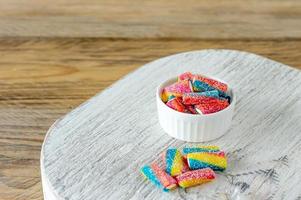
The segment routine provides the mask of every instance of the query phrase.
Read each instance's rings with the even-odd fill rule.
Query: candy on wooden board
[[[189,171],[189,166],[188,168],[187,162],[183,157],[179,150],[175,148],[170,148],[163,152],[162,156],[163,164],[165,168],[165,171],[172,176],[174,176],[178,175],[187,171]]]
[[[146,166],[142,167],[141,171],[144,176],[151,182],[158,187],[164,190],[164,191],[168,191],[177,187],[177,181],[163,170],[156,164],[154,163],[150,166]]]
[[[226,169],[227,165],[227,161],[224,153],[219,154],[207,152],[197,152],[195,153],[188,153],[187,156],[187,161],[190,169],[195,170],[197,169],[208,168],[208,167],[216,171],[223,171]]]
[[[211,181],[215,179],[215,174],[213,170],[209,168],[205,168],[203,169],[195,170],[186,172],[182,174],[177,176],[176,179],[180,187],[185,188],[186,188],[198,185]]]

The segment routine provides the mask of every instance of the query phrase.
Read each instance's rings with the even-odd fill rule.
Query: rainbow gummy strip
[[[206,169],[201,169],[197,170],[189,171],[180,175],[176,177],[176,179],[180,187],[184,188],[188,188],[189,187],[194,186],[211,181],[215,179],[215,174],[213,170],[209,168],[204,168]]]
[[[179,150],[175,148],[169,148],[171,149],[167,149],[162,155],[163,159],[163,163],[165,167],[165,171],[172,176],[176,176],[183,173],[187,171],[189,171],[189,169],[185,160]]]
[[[175,179],[169,175],[156,164],[152,164],[151,166],[145,166],[141,168],[141,173],[150,181],[155,185],[160,188],[164,190],[162,191],[168,191],[177,187],[177,183]]]
[[[224,153],[220,154],[215,153],[203,152],[198,152],[196,153],[188,153],[187,156],[187,161],[190,169],[195,170],[197,169],[208,168],[208,167],[215,171],[223,171],[226,169],[227,165],[227,161],[225,156]]]
[[[214,99],[209,99],[195,106],[196,109],[198,113],[203,114],[208,114],[217,112],[224,109],[229,106],[229,104],[228,100]]]
[[[186,112],[186,108],[181,102],[179,98],[174,98],[170,100],[166,103],[167,106],[177,111],[182,112]]]
[[[219,90],[223,92],[225,92],[229,89],[228,88],[227,84],[223,83],[219,81],[208,78],[201,75],[194,75],[194,80],[197,80],[207,84],[208,85]]]
[[[221,149],[217,146],[213,146],[209,145],[208,146],[204,146],[188,147],[184,147],[183,149],[183,153],[185,154],[199,152],[219,152],[220,150]]]
[[[172,95],[178,97],[182,97],[183,94],[186,93],[192,92],[192,86],[190,81],[188,80],[184,80],[175,83],[164,88],[161,95],[162,100],[165,102],[169,99],[167,98]]]

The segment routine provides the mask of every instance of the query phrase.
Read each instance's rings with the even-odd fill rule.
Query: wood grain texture
[[[216,1],[202,0],[175,1],[159,0],[149,1],[125,0],[119,1],[89,0],[85,1],[75,0],[42,1],[34,0],[0,0],[0,139],[0,200],[21,200],[28,199],[33,200],[42,199],[39,163],[41,144],[47,130],[54,121],[98,92],[104,89],[123,76],[149,61],[168,55],[180,52],[210,48],[216,48],[237,49],[256,53],[297,68],[301,69],[300,11],[300,1],[296,0],[282,1],[278,0]]]
[[[301,68],[301,40],[272,40],[260,41],[238,40],[229,41],[225,40],[132,40],[82,39],[74,39],[2,38],[0,42],[0,111],[1,115],[0,122],[0,150],[1,154],[0,165],[0,199],[7,200],[42,199],[39,165],[40,147],[47,130],[54,121],[87,99],[110,85],[118,79],[140,66],[152,60],[178,52],[210,48],[227,48],[238,49],[257,53],[286,64]]]
[[[146,65],[113,85],[77,108],[56,123],[49,132],[44,144],[41,161],[43,173],[43,179],[50,182],[46,189],[51,186],[58,195],[59,199],[180,199],[193,198],[217,199],[230,196],[236,188],[241,192],[240,196],[248,197],[252,199],[296,199],[301,197],[299,160],[301,138],[300,134],[301,87],[301,75],[300,71],[253,54],[226,50],[210,50],[181,54],[161,59]],[[175,146],[179,147],[188,144],[171,138],[160,128],[156,114],[155,91],[159,83],[184,71],[197,72],[216,76],[230,83],[234,88],[237,94],[236,110],[231,128],[225,135],[213,142],[219,145],[229,153],[229,165],[226,174],[219,174],[217,180],[211,184],[189,189],[186,193],[180,190],[166,194],[158,192],[151,184],[146,183],[138,170],[143,164],[151,162],[161,151],[169,146]]]
[[[77,37],[142,38],[199,38],[203,39],[238,38],[299,38],[301,34],[300,17],[301,19],[301,2],[298,0],[288,0],[284,1],[278,0],[243,0],[224,1],[198,0],[176,0],[172,1],[166,0],[155,0],[151,1],[141,0],[124,0],[120,1],[102,0],[88,0],[84,1],[78,0],[59,0],[54,3],[50,0],[45,0],[41,1],[37,0],[0,0],[0,36],[8,36]]]

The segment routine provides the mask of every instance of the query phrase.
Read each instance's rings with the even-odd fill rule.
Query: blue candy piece
[[[209,85],[208,84],[198,80],[194,80],[192,84],[193,88],[194,91],[197,92],[201,92],[215,90],[215,88]]]
[[[196,94],[200,94],[202,96],[212,97],[216,98],[220,98],[220,94],[218,90],[214,89],[216,90],[207,91],[201,92]]]
[[[173,99],[176,98],[174,95],[170,95],[168,98],[168,101]]]
[[[223,98],[227,99],[230,104],[231,99],[229,95],[228,95],[224,92],[213,87],[206,83],[199,80],[194,80],[192,84],[193,85],[193,89],[195,92],[199,92],[204,93],[205,96],[209,96],[217,98],[217,97],[222,98]]]
[[[190,159],[189,162],[189,166],[191,170],[194,170],[206,168],[210,168],[215,171],[224,171],[225,169],[226,168],[222,168],[215,165],[203,162],[198,160]]]
[[[184,147],[183,149],[183,153],[186,154],[190,153],[203,152],[210,152],[208,153],[217,152],[221,151],[218,149],[212,149],[197,147]]]
[[[161,183],[159,179],[156,176],[154,172],[150,166],[145,166],[141,168],[141,171],[144,176],[151,182],[158,187],[162,189],[163,189],[163,191],[167,192],[170,190],[166,188],[164,188],[164,187]]]

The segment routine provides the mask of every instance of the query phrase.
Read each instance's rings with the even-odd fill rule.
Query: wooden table
[[[8,0],[0,2],[0,122],[0,199],[42,199],[39,165],[41,143],[49,126],[58,118],[101,90],[107,87],[118,79],[147,62],[160,57],[178,52],[210,48],[220,48],[235,49],[253,52],[295,67],[301,69],[301,2],[292,0],[288,1],[234,1],[220,2],[188,0],[184,1],[124,1],[120,2],[104,1],[72,1],[62,0],[58,2],[30,0],[26,1]]]

